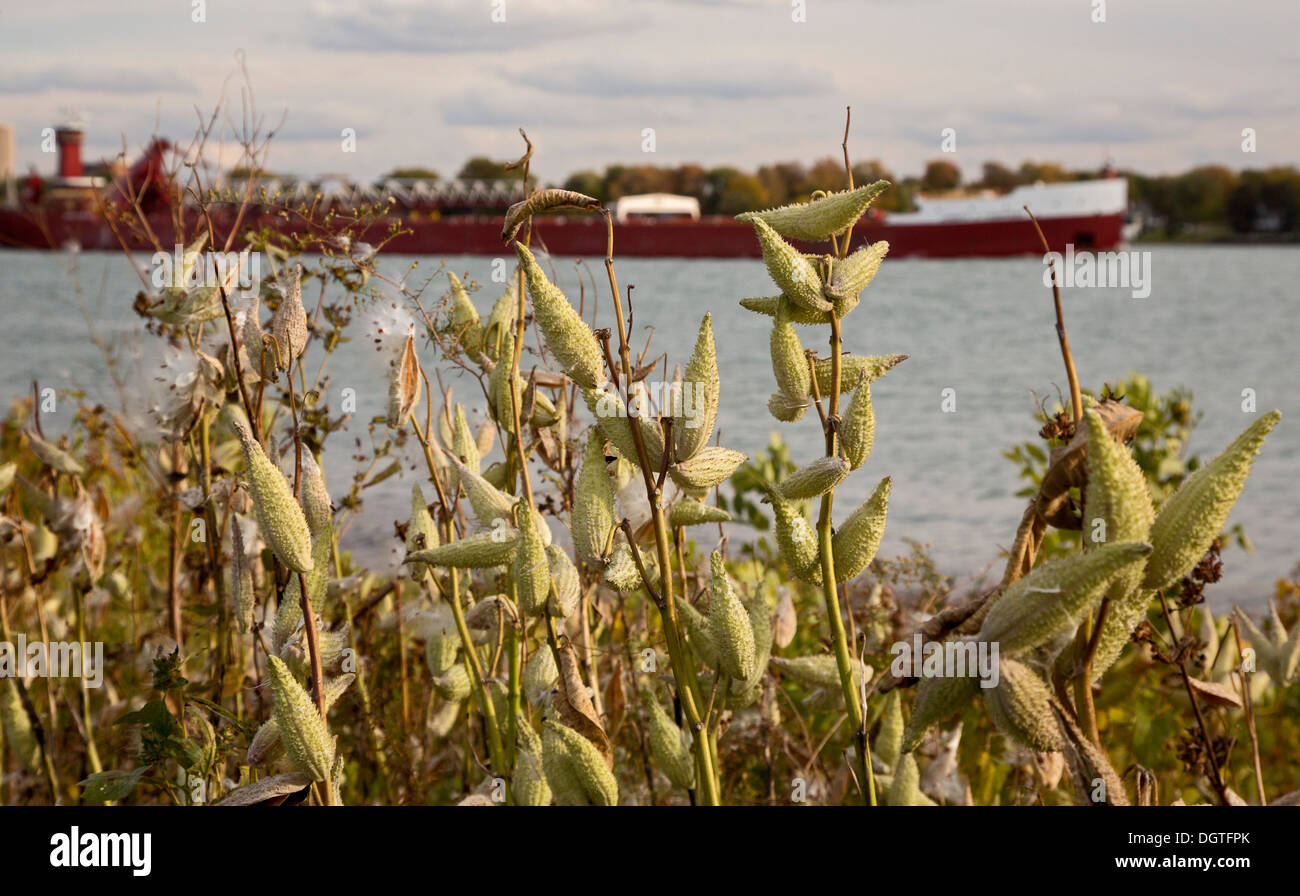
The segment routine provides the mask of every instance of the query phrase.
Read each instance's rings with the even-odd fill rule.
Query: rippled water
[[[997,562],[999,547],[1009,544],[1023,510],[1014,469],[998,451],[1035,436],[1034,395],[1051,396],[1066,383],[1055,336],[1050,292],[1043,286],[1041,261],[1029,257],[1005,260],[888,260],[845,327],[846,349],[866,354],[905,352],[912,357],[873,387],[878,433],[872,457],[843,490],[842,513],[866,496],[884,474],[894,478],[885,551],[903,550],[905,537],[930,543],[942,569],[963,577]],[[1241,410],[1243,389],[1254,389],[1260,410],[1281,407],[1285,418],[1269,439],[1231,520],[1242,523],[1257,549],[1252,557],[1234,549],[1227,557],[1225,582],[1211,590],[1216,602],[1258,603],[1300,559],[1300,438],[1300,400],[1296,388],[1297,306],[1300,302],[1300,249],[1155,246],[1151,250],[1151,294],[1136,300],[1127,289],[1072,289],[1063,294],[1069,335],[1082,384],[1094,389],[1136,370],[1149,376],[1156,390],[1188,386],[1204,416],[1188,448],[1207,457],[1216,453],[1253,419]],[[650,355],[668,351],[673,362],[686,360],[702,313],[712,311],[724,388],[719,419],[725,445],[756,454],[778,426],[800,462],[821,453],[815,415],[793,425],[776,424],[765,409],[773,384],[767,357],[768,321],[737,306],[737,298],[774,292],[759,260],[631,260],[618,262],[620,285],[635,284],[633,335],[642,341],[654,326]],[[81,290],[103,335],[118,344],[135,338],[140,323],[128,306],[139,285],[125,259],[115,255],[2,252],[0,256],[0,300],[5,322],[0,378],[9,397],[29,389],[32,378],[57,387],[76,385],[107,401],[113,398],[72,297]],[[364,338],[355,340],[334,359],[331,391],[348,386],[357,389],[359,422],[382,413],[386,391],[383,362]],[[391,544],[391,520],[405,517],[410,484],[394,478],[367,495],[367,514],[347,533],[350,546],[377,559]],[[500,290],[491,282],[492,258],[457,257],[448,266],[488,285],[475,299],[484,314]],[[329,454],[327,474],[340,492],[351,474],[347,451]],[[569,259],[555,261],[562,285],[575,296],[577,279]],[[612,324],[601,265],[590,267],[602,292],[601,320]],[[462,377],[456,394],[467,401],[478,396],[478,385]],[[955,389],[956,412],[941,411],[942,391]],[[401,272],[414,259],[388,258],[382,268]],[[365,439],[365,426],[355,423],[350,433]],[[806,342],[821,333],[800,327]]]

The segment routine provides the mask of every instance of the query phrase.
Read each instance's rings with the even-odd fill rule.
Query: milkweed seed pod
[[[1061,735],[1059,726],[1051,705],[1053,699],[1051,689],[1035,671],[1014,659],[1005,658],[1000,661],[1001,666],[998,685],[991,690],[984,690],[985,702],[994,723],[1007,737],[1026,747],[1043,752],[1054,752],[1064,749],[1066,745]]]
[[[816,584],[821,583],[822,577],[819,562],[819,548],[817,535],[808,521],[795,505],[785,500],[774,488],[770,488],[768,499],[773,507],[775,536],[780,553],[795,575],[804,581]]]
[[[645,702],[648,707],[648,720],[647,725],[651,750],[658,765],[674,786],[683,789],[692,789],[695,783],[695,765],[692,753],[692,738],[687,732],[677,725],[661,705],[651,689],[647,687],[644,691]]]
[[[514,777],[511,782],[511,793],[513,804],[523,806],[549,806],[552,800],[552,793],[546,779],[543,764],[541,739],[526,722],[521,724]],[[525,742],[523,731],[527,731],[536,742],[535,747],[532,741]]]
[[[246,751],[247,760],[250,765],[270,764],[285,754],[278,722],[274,715],[259,728]],[[354,674],[349,673],[324,681],[324,695],[327,711],[332,707],[348,688],[355,678]]]
[[[780,393],[792,401],[801,400],[811,392],[811,373],[808,359],[794,327],[784,314],[778,313],[771,332],[769,342],[771,362],[776,382]]]
[[[464,489],[475,517],[481,526],[490,527],[497,525],[498,520],[509,521],[512,517],[514,509],[519,499],[498,489],[481,476],[472,468],[453,457],[451,461],[456,471],[460,486]]]
[[[549,645],[543,644],[529,659],[525,665],[523,680],[524,692],[530,704],[536,707],[544,706],[549,700],[552,690],[556,687],[559,675],[554,653]]]
[[[432,685],[436,693],[445,700],[456,702],[467,698],[471,692],[471,679],[463,664],[458,663],[453,665],[443,674],[432,678]]]
[[[308,595],[315,604],[319,605],[324,601],[327,591],[333,535],[332,526],[328,526],[312,540],[312,552],[313,568],[305,575],[308,591]],[[284,591],[284,599],[291,599],[297,604],[300,597],[299,584],[296,576],[292,576]]]
[[[615,492],[607,469],[604,451],[604,438],[595,428],[588,432],[583,462],[578,474],[571,517],[573,543],[578,556],[586,563],[595,568],[603,567],[612,549],[612,539],[615,526]]]
[[[470,428],[462,406],[457,404],[454,411],[452,449],[451,454],[476,474],[480,470],[481,458],[477,445],[477,441]]]
[[[773,417],[782,422],[790,423],[796,422],[802,418],[810,405],[808,397],[798,400],[793,400],[781,393],[773,393],[769,399],[768,408]]]
[[[288,285],[271,321],[271,332],[278,344],[279,354],[277,369],[285,370],[291,361],[300,357],[304,351],[307,339],[307,318],[302,299],[302,289],[301,284],[302,266],[296,263],[290,277]]]
[[[746,609],[734,592],[720,553],[714,551],[711,556],[712,571],[708,617],[710,634],[717,651],[720,671],[734,680],[746,680],[752,675],[755,659],[755,647],[752,630]]]
[[[1289,633],[1279,617],[1276,606],[1270,602],[1270,610],[1272,618],[1270,632],[1267,636],[1249,616],[1238,608],[1234,608],[1235,614],[1246,630],[1248,640],[1256,652],[1259,667],[1280,688],[1296,680],[1300,671],[1300,623],[1293,626]]]
[[[433,548],[408,553],[404,562],[422,562],[432,566],[482,569],[505,565],[511,562],[515,555],[519,534],[518,530],[510,528],[495,528],[490,531],[480,532]]]
[[[264,538],[275,555],[284,565],[297,572],[309,572],[312,568],[312,539],[305,515],[283,473],[267,456],[245,427],[236,422],[235,427],[241,443],[249,486],[256,516]]]
[[[1128,542],[1115,542],[1045,563],[1007,588],[997,599],[983,620],[979,637],[986,642],[998,642],[1001,656],[1012,657],[1069,635],[1100,600],[1115,579],[1135,564],[1141,563],[1151,552],[1150,544]]]
[[[277,656],[283,651],[302,619],[299,586],[296,576],[292,576],[282,594],[270,629],[269,646],[271,653]]]
[[[501,234],[502,243],[506,243],[514,237],[525,222],[535,215],[550,209],[568,207],[591,211],[600,209],[602,203],[594,198],[578,192],[556,188],[535,191],[526,199],[512,205],[507,209]]]
[[[919,767],[913,754],[909,752],[901,757],[890,783],[887,800],[889,806],[932,806],[936,804],[921,791]]]
[[[451,301],[448,314],[451,330],[457,337],[461,346],[472,359],[481,355],[483,344],[483,331],[478,313],[463,284],[456,274],[448,270],[447,274],[450,286]]]
[[[440,541],[436,525],[426,503],[419,483],[412,484],[411,507],[407,525],[405,547],[408,554],[415,551],[435,548],[439,546]],[[412,579],[423,578],[423,570],[413,570]]]
[[[885,375],[888,371],[908,358],[907,354],[899,354],[872,356],[841,354],[841,374],[840,391],[841,395],[857,388],[862,376],[869,383]],[[829,395],[832,387],[832,358],[819,359],[814,363],[818,393],[823,396]]]
[[[639,464],[638,455],[631,427],[632,421],[621,395],[614,391],[599,389],[583,389],[583,397],[600,430],[623,458],[633,464]],[[664,447],[662,430],[657,421],[643,415],[634,419],[640,428],[649,461],[653,470],[658,472],[662,459]]]
[[[673,464],[668,469],[673,480],[682,488],[694,490],[710,489],[726,481],[738,467],[748,459],[747,455],[741,452],[726,448],[710,446],[700,450],[693,458]]]
[[[40,750],[38,742],[34,736],[30,718],[23,706],[16,682],[12,680],[0,681],[0,720],[4,735],[3,742],[11,754],[18,758],[21,765],[28,770],[36,770],[40,757]]]
[[[851,470],[856,470],[865,462],[873,446],[875,433],[875,420],[870,391],[870,384],[864,377],[855,391],[841,422],[840,433],[840,441]]]
[[[752,597],[746,608],[755,646],[755,660],[751,674],[746,679],[733,681],[728,695],[727,706],[733,710],[744,708],[753,704],[761,696],[764,676],[770,659],[773,640],[771,620],[768,604],[761,591]]]
[[[820,458],[795,471],[778,484],[777,488],[787,500],[800,500],[820,497],[834,488],[847,477],[850,468],[848,460],[837,456],[829,456]]]
[[[669,525],[674,528],[701,524],[729,522],[732,518],[728,512],[721,508],[705,504],[693,498],[682,498],[673,505],[669,514]]]
[[[301,484],[303,509],[310,531],[314,538],[323,528],[332,523],[333,512],[331,499],[328,493],[323,474],[312,453],[304,448],[302,455],[302,479]]]
[[[920,679],[903,736],[901,750],[908,754],[919,745],[930,726],[947,718],[962,710],[971,700],[979,689],[979,679],[969,676],[951,676],[947,677],[926,677]]]
[[[426,662],[432,676],[437,677],[445,675],[450,668],[455,664],[461,645],[459,638],[454,632],[441,632],[427,639],[426,644]]]
[[[689,417],[675,421],[673,431],[677,460],[685,460],[691,458],[709,443],[714,430],[719,407],[720,385],[711,315],[707,313],[701,322],[693,352],[684,372],[682,389],[690,390],[689,397],[695,412],[694,420]]]
[[[643,582],[631,549],[625,540],[618,539],[603,573],[603,583],[621,593],[631,593],[642,587]],[[641,559],[652,582],[657,580],[657,567],[652,558],[642,552]]]
[[[583,388],[596,388],[608,378],[601,349],[592,330],[583,320],[560,289],[549,281],[529,249],[520,243],[516,243],[516,251],[523,267],[529,295],[533,304],[535,320],[551,353],[569,378]]]
[[[86,472],[85,467],[67,452],[42,438],[32,430],[24,430],[32,450],[42,463],[59,473],[74,476],[82,475]]]
[[[876,754],[891,772],[897,768],[900,758],[905,724],[903,716],[900,690],[896,688],[885,695],[885,703],[878,732],[874,741]]]
[[[1151,529],[1152,555],[1147,561],[1144,587],[1153,590],[1165,589],[1173,585],[1198,563],[1220,532],[1248,477],[1253,459],[1268,434],[1281,419],[1281,411],[1274,410],[1258,418],[1221,454],[1187,478],[1173,495],[1162,505]]]
[[[511,572],[516,586],[518,603],[525,614],[538,615],[545,610],[551,583],[550,572],[544,544],[538,530],[538,520],[525,508],[521,508],[519,515],[519,536],[513,566]]]
[[[889,495],[892,487],[892,477],[884,477],[868,500],[856,510],[832,536],[832,548],[837,582],[847,582],[861,573],[873,560],[879,548],[886,525]]]
[[[403,348],[391,371],[386,416],[386,423],[391,428],[399,428],[404,425],[418,404],[420,393],[420,376],[413,328],[403,344]]]
[[[516,320],[518,299],[515,290],[515,277],[510,277],[507,281],[506,289],[498,299],[489,314],[484,329],[484,354],[493,361],[498,361],[501,356],[501,348],[506,330],[513,330]]]
[[[254,292],[244,310],[240,334],[241,343],[253,373],[260,378],[263,373],[263,363],[268,369],[273,366],[272,359],[264,359],[265,348],[263,342],[264,335],[260,320],[260,296]]]
[[[559,618],[568,618],[576,609],[581,597],[581,581],[577,568],[564,550],[558,545],[554,544],[546,546],[546,554],[555,591],[548,596],[547,611],[549,615]]]
[[[822,296],[822,281],[817,267],[781,237],[764,220],[755,218],[753,222],[760,242],[763,257],[769,276],[791,302],[809,311],[829,311],[833,305]]]
[[[790,658],[772,657],[769,663],[805,687],[827,689],[839,692],[842,686],[835,657],[829,654]],[[870,681],[874,675],[874,670],[853,657],[850,662],[855,687],[859,688]]]
[[[781,296],[753,297],[740,300],[741,307],[774,318],[782,314],[790,323],[807,326],[830,324],[830,313],[826,311],[811,311],[801,307]]]
[[[555,721],[548,720],[543,723],[543,766],[548,783],[558,804],[614,806],[618,801],[617,781],[596,747],[578,732]]]
[[[241,633],[247,633],[252,628],[255,597],[253,577],[244,545],[241,526],[238,519],[231,517],[231,562],[229,572],[229,586],[236,615]]]
[[[0,495],[8,490],[14,481],[17,467],[16,462],[9,462],[4,464],[0,464]]]
[[[272,688],[275,718],[279,727],[281,741],[290,760],[297,770],[317,781],[325,780],[332,769],[335,751],[334,739],[308,693],[293,677],[288,668],[278,657],[268,657],[268,673]]]
[[[888,181],[880,180],[859,188],[825,195],[810,202],[793,204],[757,212],[749,212],[736,216],[736,220],[746,222],[762,222],[786,238],[815,242],[825,240],[848,229],[861,217],[875,197],[891,186]]]
[[[830,281],[824,289],[824,295],[833,302],[835,315],[842,320],[857,306],[861,293],[875,276],[889,248],[889,244],[883,240],[863,248],[836,262],[833,267]]]
[[[710,668],[716,668],[719,664],[718,652],[713,641],[708,618],[683,597],[677,596],[675,600],[679,617],[685,628],[697,658]]]

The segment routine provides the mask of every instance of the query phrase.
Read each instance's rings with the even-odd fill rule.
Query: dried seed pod
[[[312,539],[305,515],[282,471],[267,457],[262,448],[243,425],[236,423],[235,427],[241,443],[249,486],[255,512],[264,538],[276,556],[284,565],[297,572],[312,571]]]
[[[694,349],[683,376],[683,390],[690,390],[690,400],[695,411],[694,417],[682,416],[674,422],[673,434],[677,460],[688,460],[708,445],[715,427],[719,406],[720,384],[711,318],[711,314],[706,314],[701,322]]]
[[[448,316],[451,331],[455,334],[462,348],[472,358],[477,358],[482,354],[484,335],[479,315],[462,282],[453,272],[447,271],[450,288],[451,300]]]
[[[1064,749],[1066,745],[1051,707],[1053,696],[1050,688],[1037,673],[1022,663],[1010,658],[1002,658],[998,685],[994,689],[985,691],[985,702],[991,718],[1003,734],[1025,747],[1042,752],[1055,752]]]
[[[679,500],[671,508],[669,514],[669,525],[673,528],[711,523],[723,523],[731,521],[732,517],[728,512],[721,508],[705,504],[698,500],[687,497]]]
[[[792,324],[809,326],[814,325],[826,325],[830,323],[830,311],[811,311],[801,307],[782,296],[753,297],[740,300],[741,307],[774,318],[782,313]]]
[[[673,480],[684,489],[707,489],[712,488],[726,481],[736,469],[749,458],[744,453],[730,449],[710,446],[700,450],[693,458],[673,464],[668,469]]]
[[[538,615],[545,611],[551,583],[550,571],[543,541],[538,529],[539,520],[525,508],[521,508],[518,521],[520,534],[511,571],[516,587],[518,604],[525,614]]]
[[[34,431],[29,429],[24,431],[33,452],[42,463],[59,473],[72,476],[80,476],[86,472],[85,467],[68,453],[54,444],[43,439]]]
[[[778,388],[781,394],[791,401],[800,401],[811,393],[811,373],[808,359],[794,327],[784,314],[777,314],[769,340],[771,363]]]
[[[846,478],[850,470],[849,461],[837,456],[829,456],[820,458],[795,471],[780,482],[776,487],[785,499],[794,501],[819,497],[830,491]]]
[[[798,203],[756,212],[749,212],[736,216],[736,220],[746,222],[762,222],[786,238],[815,242],[825,240],[848,229],[857,221],[876,197],[891,185],[888,181],[880,180],[856,189],[829,194],[806,203]]]
[[[892,477],[884,477],[870,498],[854,512],[834,534],[832,540],[832,550],[835,566],[837,582],[846,582],[860,574],[873,560],[878,550],[885,530],[889,496],[892,486]]]
[[[595,568],[603,567],[612,549],[612,539],[615,526],[615,492],[607,469],[604,451],[604,438],[598,430],[592,429],[588,434],[583,462],[578,474],[571,518],[572,537],[577,555],[586,563]]]
[[[909,357],[905,354],[870,356],[841,354],[841,372],[840,391],[841,395],[853,390],[857,387],[862,377],[869,383],[881,377],[889,370]],[[818,393],[824,397],[829,395],[832,387],[832,358],[818,359],[814,364]]]
[[[835,316],[843,320],[859,302],[860,294],[875,276],[889,248],[889,244],[883,240],[862,248],[834,264],[830,281],[824,289],[824,295],[833,302]]]
[[[409,552],[403,562],[424,562],[432,566],[479,569],[505,565],[514,558],[520,531],[512,528],[497,527],[489,531],[477,533],[430,549]]]
[[[601,209],[601,203],[598,199],[573,191],[555,188],[550,188],[536,191],[526,199],[512,205],[508,208],[504,219],[501,237],[503,244],[513,239],[525,221],[535,215],[551,209],[560,208],[574,208],[592,211]]]
[[[781,393],[773,393],[769,399],[768,408],[773,417],[782,422],[790,423],[796,422],[803,417],[811,403],[807,397],[800,400],[793,400]]]
[[[856,470],[863,464],[869,455],[874,442],[875,428],[875,421],[870,392],[870,383],[863,377],[855,391],[841,422],[840,433],[840,441],[851,470]]]
[[[597,388],[608,379],[601,349],[592,330],[579,315],[562,292],[548,280],[530,250],[520,243],[516,243],[516,251],[523,267],[536,321],[551,353],[569,378],[583,388]]]
[[[436,693],[445,700],[456,702],[466,699],[470,695],[472,688],[471,680],[468,672],[462,663],[453,664],[444,674],[433,678],[432,685]]]
[[[420,393],[420,377],[418,360],[415,348],[414,330],[412,329],[404,343],[402,351],[392,369],[389,386],[386,422],[389,427],[396,428],[403,426],[418,404]]]
[[[695,766],[692,749],[692,739],[689,733],[677,725],[659,703],[651,688],[647,686],[643,690],[648,712],[647,726],[651,750],[660,768],[674,786],[683,789],[692,789],[695,783]]]
[[[711,555],[711,568],[710,601],[708,610],[709,632],[718,655],[718,665],[721,672],[734,680],[745,681],[753,675],[756,652],[752,630],[746,609],[734,592],[720,553],[715,550]]]
[[[805,310],[827,312],[832,308],[832,304],[822,296],[822,282],[817,267],[760,218],[755,218],[753,222],[761,245],[763,258],[770,277],[788,299]]]
[[[557,685],[559,674],[553,650],[547,645],[543,644],[529,659],[524,668],[523,683],[524,692],[529,702],[535,706],[542,706],[547,703],[552,691]]]
[[[326,780],[334,764],[335,742],[307,691],[294,678],[285,664],[278,657],[272,656],[268,658],[268,674],[272,688],[275,718],[279,728],[281,741],[289,758],[297,770],[317,781]]]
[[[1187,478],[1173,495],[1163,504],[1152,525],[1150,538],[1153,550],[1146,566],[1144,587],[1152,591],[1171,587],[1198,563],[1220,532],[1249,475],[1253,459],[1268,434],[1281,419],[1280,411],[1275,410],[1261,416],[1218,456]]]
[[[546,547],[546,554],[554,587],[554,594],[548,597],[547,610],[549,615],[559,618],[568,618],[576,609],[581,597],[581,581],[577,568],[566,552],[557,545],[553,544]]]
[[[249,565],[245,550],[240,522],[237,518],[232,517],[230,525],[231,533],[231,563],[229,571],[229,587],[241,633],[248,633],[252,629],[255,594],[252,570]]]
[[[842,687],[837,662],[834,656],[827,654],[792,658],[772,657],[769,663],[806,687],[840,691]],[[874,669],[853,657],[850,661],[850,666],[853,672],[855,687],[859,688],[874,677]]]
[[[277,360],[277,369],[282,371],[286,369],[291,361],[300,357],[305,349],[308,332],[306,311],[303,305],[301,283],[302,265],[296,263],[289,277],[289,283],[271,321],[271,332],[278,346],[279,356]]]
[[[270,368],[274,359],[265,358],[264,335],[260,320],[260,296],[254,293],[244,309],[240,335],[240,341],[253,373],[259,377],[263,376],[263,364]]]
[[[617,805],[618,795],[617,781],[601,754],[591,742],[573,729],[552,720],[543,722],[543,766],[547,781],[557,802],[562,805],[593,805],[610,806]]]
[[[1115,542],[1045,563],[1008,587],[997,599],[983,620],[979,637],[986,642],[998,642],[1001,656],[1013,657],[1071,634],[1086,615],[1091,612],[1115,578],[1133,565],[1140,563],[1151,553],[1151,546],[1143,543]]]
[[[967,676],[925,677],[920,680],[903,736],[902,751],[908,754],[919,745],[930,726],[951,716],[964,708],[980,688],[978,679]]]
[[[773,507],[775,523],[775,536],[780,553],[795,575],[807,582],[819,584],[822,580],[819,558],[818,536],[802,513],[773,489],[769,489],[769,500]]]
[[[326,487],[323,474],[312,453],[304,448],[302,455],[302,477],[301,486],[304,514],[313,537],[332,523],[333,511],[332,502]]]

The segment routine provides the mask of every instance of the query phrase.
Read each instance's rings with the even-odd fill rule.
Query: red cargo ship
[[[522,184],[504,181],[429,181],[392,179],[377,185],[352,185],[343,180],[322,183],[263,181],[264,195],[281,197],[273,204],[239,207],[240,183],[228,183],[222,192],[228,198],[209,207],[219,243],[232,231],[242,235],[257,229],[294,230],[294,217],[283,210],[315,204],[317,216],[334,211],[334,232],[319,232],[318,243],[340,245],[344,232],[352,242],[384,242],[384,252],[419,255],[502,255],[501,222],[505,208],[522,197]],[[854,242],[888,240],[891,257],[991,257],[1041,253],[1041,244],[1023,208],[1034,211],[1053,250],[1103,251],[1122,242],[1127,198],[1124,178],[1107,177],[1094,180],[1018,187],[1006,194],[917,199],[918,210],[906,213],[873,212],[857,224]],[[119,250],[124,242],[133,250],[153,251],[154,246],[142,233],[129,234],[109,222],[133,216],[136,202],[158,244],[168,249],[175,244],[173,194],[166,175],[168,143],[156,140],[129,170],[87,178],[80,160],[81,130],[66,126],[58,130],[59,164],[57,177],[25,182],[17,202],[0,209],[0,246],[39,249]],[[751,226],[724,216],[701,216],[694,198],[653,194],[622,199],[610,206],[615,218],[615,250],[622,257],[756,257],[761,254]],[[534,238],[554,255],[599,257],[606,251],[606,226],[601,215],[548,216],[535,221]],[[386,212],[359,228],[350,210],[384,205]],[[179,211],[191,234],[198,210],[187,206]],[[400,232],[388,240],[394,224]]]

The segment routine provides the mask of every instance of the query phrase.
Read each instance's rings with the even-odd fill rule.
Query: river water
[[[906,538],[928,543],[941,569],[963,580],[989,566],[999,570],[998,550],[1010,543],[1024,506],[1014,468],[999,451],[1036,436],[1035,396],[1053,397],[1067,384],[1054,331],[1054,313],[1040,258],[995,260],[888,260],[844,328],[846,350],[865,354],[908,353],[910,359],[872,387],[878,430],[873,455],[841,490],[840,516],[866,497],[884,474],[894,479],[884,552],[906,551]],[[1156,391],[1187,386],[1204,416],[1187,449],[1209,459],[1254,419],[1243,407],[1243,390],[1253,390],[1259,411],[1280,407],[1284,419],[1268,440],[1231,521],[1241,523],[1257,549],[1253,556],[1233,548],[1225,558],[1225,581],[1209,591],[1215,604],[1258,605],[1300,559],[1300,448],[1296,353],[1300,299],[1300,250],[1288,247],[1148,246],[1150,294],[1139,298],[1128,288],[1073,288],[1063,293],[1070,342],[1083,386],[1095,389],[1137,370],[1149,376]],[[650,357],[668,351],[672,363],[686,363],[702,313],[712,311],[723,384],[719,421],[724,444],[755,455],[778,427],[799,463],[819,455],[820,432],[813,413],[795,425],[776,424],[765,409],[774,386],[767,353],[769,320],[738,307],[738,298],[775,292],[758,260],[626,260],[617,265],[620,285],[635,285],[632,337],[640,344],[654,328]],[[0,351],[0,393],[9,398],[29,390],[32,379],[56,388],[78,387],[97,400],[115,400],[76,303],[80,294],[101,336],[117,348],[141,339],[140,321],[129,308],[140,283],[126,259],[116,254],[0,252],[0,303],[6,321]],[[332,360],[331,390],[355,387],[359,411],[348,433],[365,441],[368,418],[384,413],[385,365],[368,340],[358,337]],[[366,512],[348,532],[345,543],[372,562],[391,563],[392,520],[406,517],[410,480],[395,477],[368,493]],[[448,267],[486,285],[474,298],[484,315],[499,292],[490,257],[448,258]],[[344,491],[353,469],[347,450],[327,452],[327,474],[334,492]],[[588,266],[601,290],[600,326],[613,323],[601,264]],[[578,281],[571,259],[554,260],[562,286],[576,298]],[[466,401],[479,396],[477,384],[448,370],[443,375]],[[389,257],[380,268],[396,277],[416,259]],[[822,337],[819,330],[798,329],[808,346]],[[438,262],[423,258],[420,269],[435,269]]]

